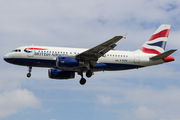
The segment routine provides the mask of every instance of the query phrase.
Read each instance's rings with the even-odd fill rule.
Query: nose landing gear
[[[29,73],[27,73],[27,77],[30,78],[31,76],[32,66],[28,66],[29,70],[28,68]]]

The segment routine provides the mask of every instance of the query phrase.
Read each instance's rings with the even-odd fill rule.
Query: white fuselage
[[[55,62],[57,57],[59,56],[70,57],[74,57],[79,54],[87,50],[88,49],[76,48],[57,47],[37,46],[25,46],[17,48],[12,52],[5,55],[5,58],[8,58],[10,63],[20,65],[38,67],[43,67],[56,68],[56,64]],[[137,68],[154,65],[164,63],[164,61],[163,60],[151,61],[149,58],[156,55],[157,54],[146,54],[140,51],[141,50],[133,51],[123,51],[115,50],[111,50],[108,52],[103,56],[99,58],[96,65],[94,70],[92,71],[111,70],[121,70]],[[79,71],[80,68],[68,68],[64,67],[62,68],[60,67],[58,68],[64,70]],[[102,64],[106,64],[108,66],[106,66]]]

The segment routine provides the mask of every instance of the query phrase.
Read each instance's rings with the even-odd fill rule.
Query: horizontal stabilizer
[[[150,60],[155,60],[162,59],[167,57],[171,54],[175,52],[177,49],[173,49],[175,50],[170,50],[155,56],[150,58]]]

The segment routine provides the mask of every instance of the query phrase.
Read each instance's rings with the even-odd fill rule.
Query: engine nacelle
[[[65,71],[57,69],[49,69],[48,72],[49,78],[56,79],[73,79],[75,76],[75,72],[71,71]]]
[[[83,67],[84,63],[85,62],[80,61],[77,59],[70,57],[57,57],[56,60],[56,66],[59,67]]]

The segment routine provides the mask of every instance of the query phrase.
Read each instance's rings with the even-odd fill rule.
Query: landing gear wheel
[[[32,66],[28,66],[28,69],[29,73],[27,73],[27,77],[30,78],[31,76]]]
[[[86,83],[86,79],[82,78],[81,79],[80,81],[79,81],[81,85],[84,85]]]
[[[86,77],[90,78],[92,75],[93,74],[92,71],[91,72],[90,70],[86,72]]]
[[[31,77],[31,73],[28,73],[27,76],[28,78]]]

